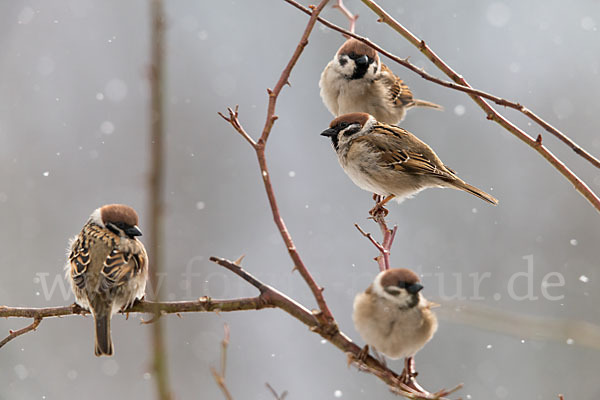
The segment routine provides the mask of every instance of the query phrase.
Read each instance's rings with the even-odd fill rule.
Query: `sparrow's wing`
[[[446,180],[455,180],[456,176],[451,171],[445,167],[441,161],[429,147],[409,132],[399,127],[387,125],[378,125],[374,128],[374,132],[354,139],[355,143],[363,142],[379,153],[379,162],[382,167],[413,174],[434,176]]]
[[[409,87],[399,78],[384,64],[381,65],[381,77],[382,81],[388,90],[389,99],[396,107],[403,107],[413,103],[413,95]]]
[[[72,280],[79,289],[84,289],[85,285],[85,273],[90,262],[90,254],[89,243],[81,238],[80,235],[73,243],[71,247],[71,252],[69,256],[70,268],[70,275]]]
[[[105,261],[101,273],[101,277],[100,290],[107,291],[125,284],[142,271],[146,261],[143,255],[139,254],[133,254],[129,252],[113,249]]]

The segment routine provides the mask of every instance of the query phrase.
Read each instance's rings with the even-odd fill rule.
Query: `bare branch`
[[[238,133],[240,133],[245,140],[248,141],[251,146],[256,149],[256,143],[248,133],[244,129],[241,125],[238,118],[238,113],[239,105],[235,105],[235,111],[228,107],[229,118],[220,112],[217,114],[222,117],[226,121],[230,123]]]
[[[554,135],[595,166],[600,168],[600,161],[582,148],[560,131],[546,122],[527,108],[518,103],[507,100],[473,88],[458,74],[452,70],[432,52],[431,53],[439,62],[434,64],[440,68],[447,67],[447,75],[458,83],[441,80],[427,73],[407,60],[396,56],[367,39],[342,28],[319,16],[318,21],[324,25],[347,36],[352,37],[368,45],[392,60],[416,73],[425,79],[435,83],[449,88],[467,93],[486,113],[487,118],[495,121],[538,152],[569,181],[582,196],[588,200],[600,213],[600,199],[592,190],[545,147],[540,145],[536,145],[535,140],[498,113],[482,99],[488,99],[499,105],[515,109],[527,116],[547,131]],[[310,10],[293,0],[283,0],[305,13],[310,14]],[[418,42],[418,46],[412,41],[421,51],[425,53],[424,49],[431,51],[425,43],[417,38],[409,32]],[[363,0],[368,6],[371,2]],[[431,59],[430,54],[425,54]]]
[[[272,212],[273,218],[296,269],[297,269],[311,290],[320,310],[317,316],[321,319],[323,324],[334,325],[335,321],[331,312],[322,294],[323,288],[319,287],[302,260],[295,246],[291,236],[280,213],[270,176],[265,154],[266,144],[276,119],[275,110],[278,96],[286,83],[288,83],[289,77],[294,66],[308,43],[308,38],[313,29],[319,14],[327,4],[329,0],[322,0],[317,7],[312,7],[309,21],[291,58],[281,74],[273,90],[267,89],[269,96],[266,121],[260,139],[254,144],[249,140],[250,136],[244,130],[238,120],[237,109],[233,113],[229,110],[230,118],[224,117],[255,149],[265,189]]]
[[[486,114],[488,119],[496,122],[539,153],[567,179],[583,197],[587,199],[596,210],[600,213],[600,198],[574,173],[539,141],[536,140],[508,120],[487,103],[481,96],[470,93],[469,95]],[[380,17],[379,21],[387,24],[395,30],[416,47],[439,69],[455,82],[464,87],[471,88],[464,78],[457,73],[434,52],[427,44],[409,31],[372,0],[362,0],[362,2]],[[586,154],[585,158],[597,167],[600,167],[600,162],[587,153],[563,134],[535,115],[534,121],[544,127],[564,142],[568,144],[579,154]],[[530,117],[536,114],[519,105],[516,109],[520,111],[527,110],[523,113]],[[508,105],[508,101],[504,101],[502,105]]]
[[[224,326],[224,337],[221,343],[221,365],[220,372],[211,366],[210,370],[217,384],[220,388],[224,395],[227,400],[234,400],[226,384],[225,379],[227,356],[227,350],[229,342],[230,334],[229,327],[226,323]]]
[[[41,323],[42,319],[41,317],[35,317],[33,322],[29,325],[21,329],[14,331],[9,331],[9,335],[1,341],[0,342],[0,348],[1,348],[6,344],[17,337],[27,333],[36,329],[40,323]]]
[[[349,9],[345,7],[343,0],[337,0],[336,4],[332,6],[335,8],[338,8],[347,19],[348,19],[349,23],[349,31],[353,33],[355,32],[355,28],[356,22],[359,16],[358,14],[353,14],[349,10]]]
[[[151,264],[149,268],[150,281],[153,287],[156,301],[161,301],[161,290],[158,280],[163,267],[163,244],[164,178],[165,174],[164,161],[164,108],[163,104],[164,76],[164,60],[165,42],[164,38],[165,24],[165,18],[162,0],[151,0],[150,5],[151,29],[151,36],[150,47],[152,73],[150,78],[151,100],[150,125],[151,129],[150,142],[150,153],[151,165],[148,195],[150,214],[149,222],[150,226],[149,257]],[[154,314],[151,339],[153,355],[153,367],[157,390],[158,400],[168,400],[172,398],[169,380],[167,354],[163,327],[158,305]]]

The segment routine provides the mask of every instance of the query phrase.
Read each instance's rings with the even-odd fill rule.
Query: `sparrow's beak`
[[[133,226],[126,229],[125,232],[128,236],[133,237],[138,236],[142,236],[142,232],[141,231],[137,226]]]
[[[331,128],[325,130],[319,135],[323,136],[328,137],[336,137],[338,133],[335,129]]]
[[[419,291],[423,289],[423,287],[421,284],[415,283],[406,287],[406,290],[411,294],[417,294]]]
[[[365,55],[363,55],[355,60],[356,65],[360,65],[359,66],[363,65],[367,65],[368,63],[368,57]]]

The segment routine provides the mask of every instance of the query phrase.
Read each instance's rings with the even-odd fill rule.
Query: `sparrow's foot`
[[[356,357],[356,359],[363,363],[365,363],[367,358],[369,355],[369,345],[365,345],[361,350]]]
[[[386,203],[387,203],[395,197],[394,195],[390,195],[386,197],[381,200],[382,196],[376,195],[372,196],[376,202],[376,204],[369,212],[369,214],[373,217],[375,217],[381,214],[385,217],[388,215],[389,211],[384,207]]]

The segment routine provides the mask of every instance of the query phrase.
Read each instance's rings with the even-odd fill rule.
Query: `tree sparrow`
[[[360,293],[355,297],[352,316],[356,330],[367,344],[391,359],[396,359],[414,356],[433,336],[437,329],[437,318],[430,308],[433,304],[428,302],[420,293],[423,287],[419,282],[418,276],[410,270],[402,268],[381,271],[364,293]]]
[[[351,38],[340,47],[332,61],[325,67],[319,82],[321,98],[329,110],[335,117],[352,112],[366,112],[374,116],[378,121],[390,124],[396,124],[403,120],[407,110],[414,107],[426,107],[444,109],[439,105],[426,101],[414,99],[409,87],[384,64],[380,62],[379,56],[375,50],[358,40]]]
[[[353,113],[340,116],[332,121],[329,128],[320,134],[330,138],[337,153],[339,162],[346,173],[356,185],[363,189],[385,197],[371,212],[372,214],[393,198],[400,202],[405,198],[410,197],[424,189],[431,187],[449,187],[470,193],[494,205],[499,203],[494,197],[463,181],[450,168],[446,167],[431,148],[411,133],[399,127],[378,122],[373,116],[365,113]]]
[[[113,346],[111,338],[110,319],[115,313],[132,305],[136,299],[141,299],[144,295],[148,271],[148,259],[144,245],[135,237],[143,235],[138,227],[138,216],[134,209],[126,205],[114,204],[95,209],[79,234],[70,240],[68,261],[65,269],[78,305],[89,310],[94,317],[96,334],[95,345],[95,356],[113,355]]]

